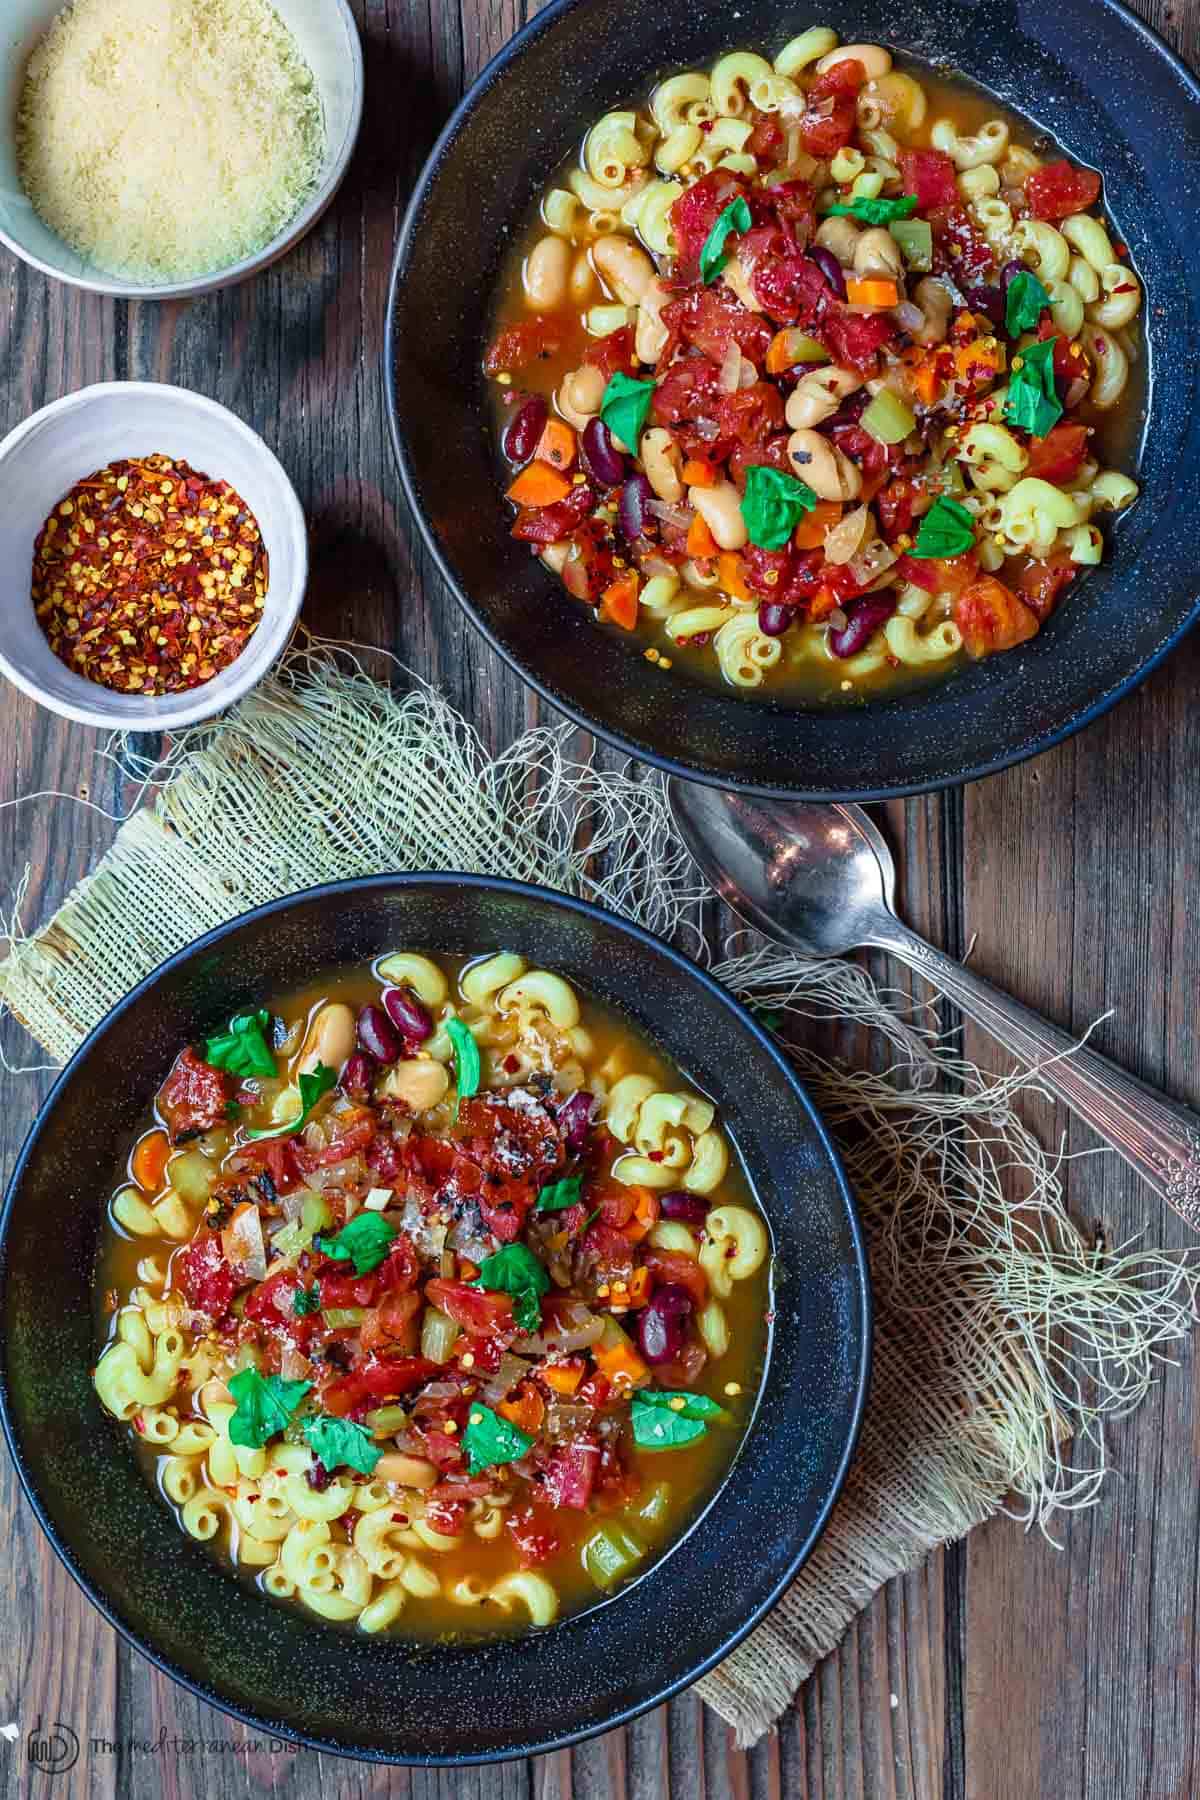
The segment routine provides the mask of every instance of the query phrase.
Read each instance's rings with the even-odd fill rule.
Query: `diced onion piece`
[[[848,566],[859,587],[864,589],[873,585],[898,559],[899,552],[893,549],[876,536],[868,542],[863,549],[850,560]]]
[[[494,1407],[504,1400],[521,1379],[528,1374],[532,1365],[524,1359],[505,1351],[496,1370],[489,1378],[483,1389],[483,1399],[489,1406]]]
[[[861,547],[869,522],[869,510],[865,504],[852,511],[826,534],[824,553],[827,561],[838,565],[849,563]]]
[[[363,1205],[365,1209],[378,1212],[384,1211],[394,1198],[392,1190],[385,1188],[372,1188],[365,1197]]]
[[[905,300],[895,307],[892,315],[904,331],[914,332],[921,328],[925,321],[925,316],[922,309],[909,300]]]
[[[742,358],[742,354],[736,341],[731,340],[725,352],[718,378],[718,387],[722,393],[733,393],[739,388]]]
[[[243,1203],[234,1214],[232,1220],[222,1233],[222,1249],[227,1261],[240,1270],[252,1281],[265,1280],[267,1273],[266,1255],[260,1215],[256,1207],[249,1203]]]
[[[879,442],[888,445],[900,443],[914,431],[916,423],[913,413],[898,396],[885,387],[877,394],[864,411],[860,421],[862,428]]]

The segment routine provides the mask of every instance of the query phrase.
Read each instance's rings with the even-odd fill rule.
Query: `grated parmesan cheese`
[[[57,17],[27,66],[17,125],[18,162],[23,186],[40,218],[78,253],[106,272],[141,283],[172,282],[214,272],[257,252],[284,228],[316,186],[324,156],[325,125],[315,79],[289,30],[267,0],[73,0]]]

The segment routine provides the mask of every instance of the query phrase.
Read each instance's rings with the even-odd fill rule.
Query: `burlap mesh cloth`
[[[1180,1261],[1148,1251],[1111,1255],[1090,1248],[1065,1219],[1057,1169],[1011,1110],[1017,1080],[988,1077],[852,964],[801,960],[744,933],[713,972],[741,996],[772,1012],[844,1152],[869,1239],[877,1314],[874,1382],[857,1461],[821,1544],[776,1610],[699,1689],[747,1745],[763,1734],[880,1585],[1009,1502],[1021,1518],[1048,1527],[1057,1508],[1089,1504],[1105,1474],[1102,1419],[1142,1398],[1163,1345],[1186,1334],[1195,1316],[1196,1278]],[[47,925],[25,938],[14,919],[0,997],[57,1062],[65,1059],[118,998],[170,953],[239,911],[318,882],[393,869],[461,869],[526,879],[599,900],[705,956],[697,924],[706,893],[671,830],[659,779],[642,771],[605,776],[565,759],[563,731],[534,731],[492,760],[466,722],[422,685],[395,692],[329,646],[300,651],[216,727],[191,731],[152,777],[158,798],[129,817],[108,854]],[[850,1069],[796,1048],[811,1018],[853,1021],[870,1062]]]

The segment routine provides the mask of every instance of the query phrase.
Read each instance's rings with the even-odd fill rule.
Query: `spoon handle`
[[[1040,1064],[1038,1080],[1116,1150],[1194,1230],[1200,1230],[1200,1114],[1170,1100],[1092,1050],[1075,1046],[1077,1041],[931,945],[899,921],[891,921],[872,942],[889,951],[950,998],[959,1009],[1025,1063]]]

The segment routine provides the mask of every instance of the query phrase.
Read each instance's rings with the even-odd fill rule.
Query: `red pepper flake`
[[[208,681],[237,658],[261,621],[269,580],[268,558],[257,520],[236,490],[162,454],[112,463],[78,483],[56,506],[36,538],[31,592],[36,615],[54,653],[76,674],[114,691],[152,696],[189,691]]]

